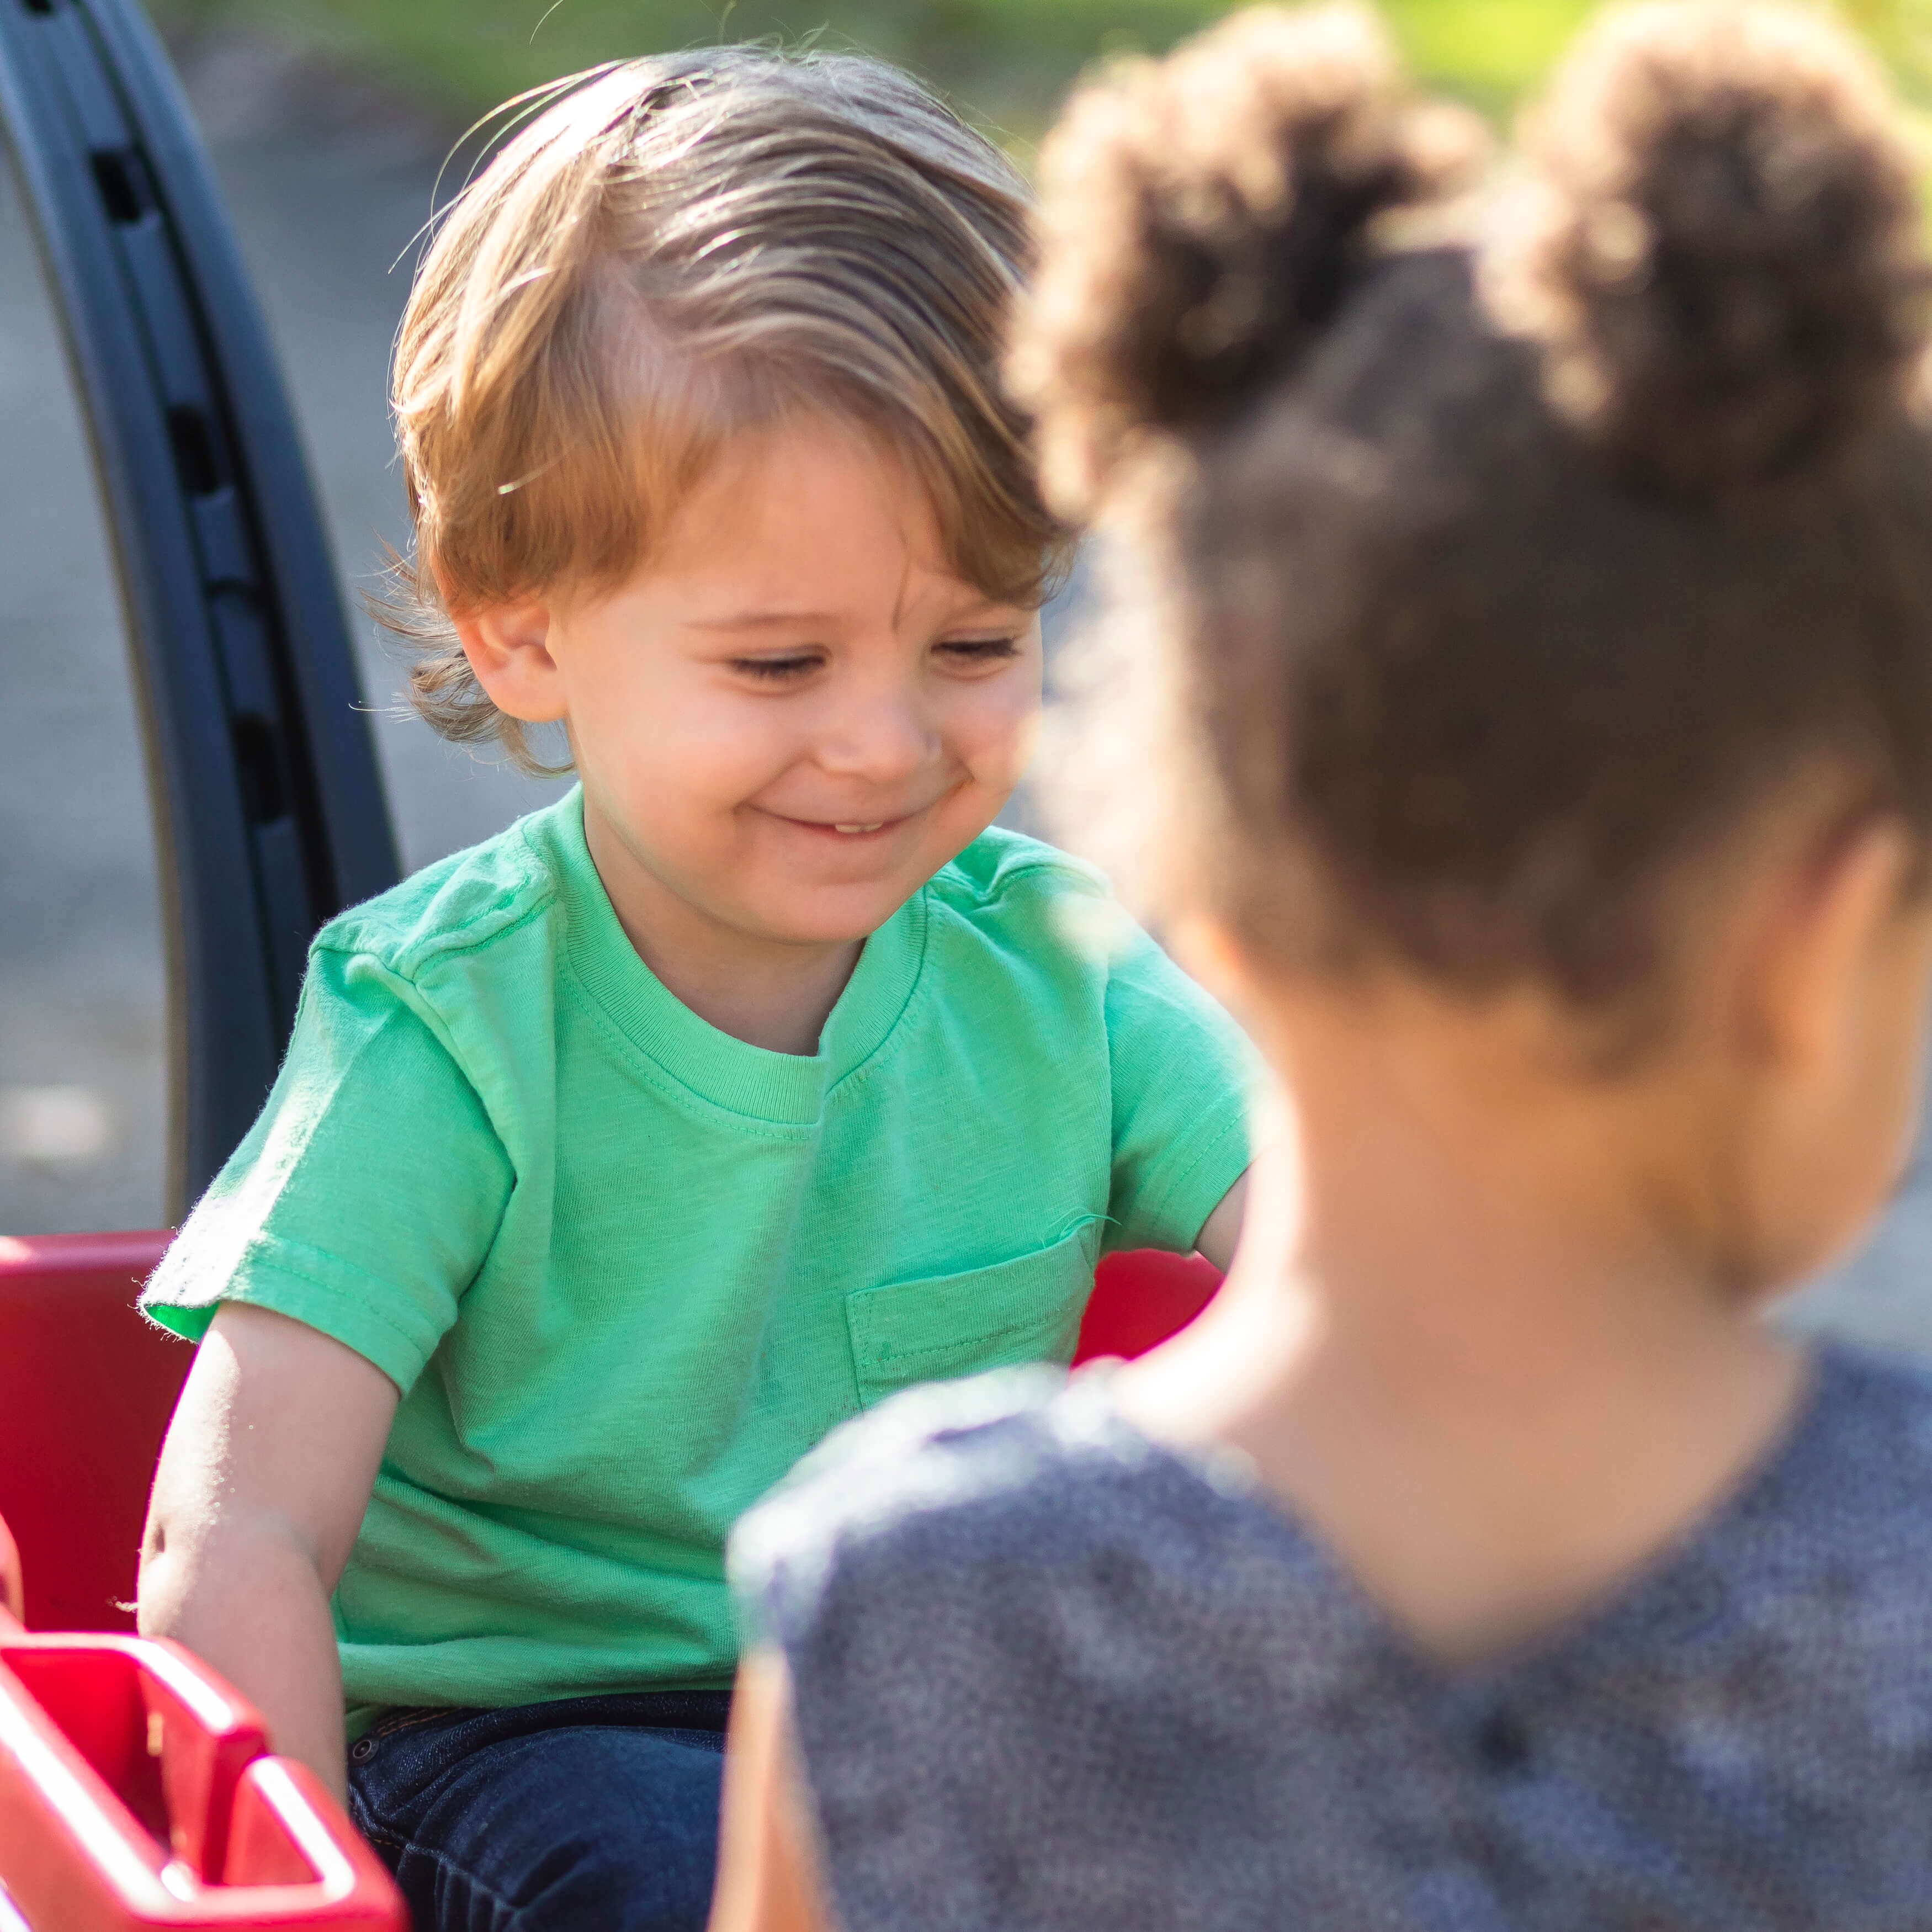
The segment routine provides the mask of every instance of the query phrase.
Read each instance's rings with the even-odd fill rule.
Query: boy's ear
[[[547,602],[532,600],[489,607],[452,620],[466,656],[477,679],[498,710],[525,723],[549,722],[563,718],[567,712],[562,678],[550,646],[554,615]]]
[[[1761,926],[1748,968],[1743,1016],[1750,1048],[1790,1071],[1816,1074],[1848,1049],[1876,976],[1883,973],[1887,946],[1912,862],[1912,848],[1904,829],[1891,821],[1873,820],[1840,835],[1790,874]]]

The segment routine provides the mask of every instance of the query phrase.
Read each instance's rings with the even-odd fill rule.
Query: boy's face
[[[1041,700],[1041,656],[1036,613],[994,603],[952,574],[926,493],[893,456],[854,430],[808,418],[745,436],[688,499],[642,567],[614,591],[488,613],[464,630],[472,662],[499,706],[527,720],[566,720],[596,844],[616,847],[646,902],[666,892],[708,925],[757,940],[810,944],[855,940],[871,932],[992,821],[1022,774]]]

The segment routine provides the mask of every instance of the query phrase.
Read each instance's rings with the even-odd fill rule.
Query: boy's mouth
[[[784,821],[801,830],[843,841],[860,839],[896,830],[917,814],[908,813],[890,818],[870,821],[818,821],[784,815]]]
[[[759,808],[783,824],[834,844],[847,844],[884,842],[909,829],[941,806],[951,793],[942,791],[938,796],[922,799],[880,817],[868,819],[823,820],[772,811],[768,807]]]

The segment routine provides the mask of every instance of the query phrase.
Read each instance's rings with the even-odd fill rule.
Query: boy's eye
[[[1008,635],[995,638],[956,639],[943,641],[938,649],[954,662],[967,664],[988,664],[1014,657],[1018,654],[1020,640],[1017,636]]]
[[[815,653],[799,653],[781,656],[738,658],[730,660],[732,670],[754,680],[773,683],[794,680],[817,668],[821,659]]]

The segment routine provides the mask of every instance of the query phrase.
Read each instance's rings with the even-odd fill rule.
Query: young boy
[[[1097,1255],[1109,1245],[1229,1251],[1246,1154],[1233,1030],[1070,860],[990,825],[1022,770],[1040,698],[1038,604],[1062,548],[994,377],[1005,309],[1024,262],[1023,191],[998,157],[905,77],[870,62],[716,51],[613,69],[535,120],[456,204],[420,273],[398,346],[395,403],[416,526],[419,704],[448,736],[499,738],[526,760],[525,725],[562,725],[582,785],[568,800],[337,920],[318,938],[290,1056],[260,1121],[190,1220],[147,1293],[152,1316],[203,1342],[163,1456],[142,1564],[142,1627],[187,1642],[261,1705],[278,1743],[340,1789],[428,1927],[696,1927],[709,1895],[733,1623],[722,1553],[732,1522],[833,1425],[908,1384],[1069,1352]]]

